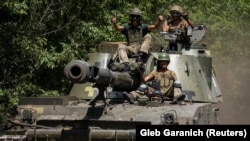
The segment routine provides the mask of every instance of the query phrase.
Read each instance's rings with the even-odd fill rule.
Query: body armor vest
[[[132,28],[128,30],[128,44],[131,45],[129,44],[137,42],[141,43],[143,40],[142,29],[140,28],[136,28],[134,29]]]
[[[155,80],[160,84],[160,89],[163,95],[165,96],[169,96],[173,95],[173,84],[175,80],[174,79],[172,75],[172,71],[170,70],[169,70],[165,72],[156,72],[155,76]]]

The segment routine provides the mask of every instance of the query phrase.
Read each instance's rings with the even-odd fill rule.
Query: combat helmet
[[[130,12],[129,19],[130,17],[130,22],[132,20],[133,16],[136,16],[138,20],[141,20],[142,16],[142,13],[140,9],[138,8],[133,8]]]
[[[139,8],[135,8],[131,10],[130,15],[133,15],[142,16],[142,13],[140,9]]]
[[[166,61],[170,62],[170,58],[169,54],[165,53],[161,53],[161,55],[160,53],[157,59],[157,61]]]
[[[183,12],[183,11],[182,7],[181,7],[177,5],[176,5],[170,8],[170,14],[172,15],[181,16]]]
[[[170,58],[169,54],[165,53],[162,53],[158,55],[157,62],[157,70],[161,69],[160,68],[160,63],[158,62],[163,61],[168,61],[169,64],[170,62]]]

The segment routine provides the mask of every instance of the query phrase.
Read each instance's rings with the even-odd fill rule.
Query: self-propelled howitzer
[[[203,45],[198,43],[204,37],[206,29],[203,24],[197,24],[193,30],[185,37],[185,41],[181,40],[176,42],[178,44],[172,44],[161,46],[153,44],[143,68],[144,76],[157,67],[157,59],[163,50],[168,53],[171,60],[169,65],[169,69],[174,70],[182,86],[182,92],[187,96],[183,102],[172,105],[170,99],[164,97],[164,100],[159,103],[155,103],[149,99],[143,98],[136,100],[131,104],[123,94],[137,89],[140,84],[142,68],[138,66],[135,62],[137,55],[129,55],[130,68],[129,71],[124,71],[124,67],[120,64],[118,59],[115,55],[117,47],[117,43],[104,42],[100,44],[98,53],[89,53],[84,59],[71,61],[65,65],[64,74],[67,79],[72,82],[67,92],[62,96],[53,97],[49,96],[43,97],[21,97],[17,109],[17,114],[13,119],[9,119],[4,127],[0,132],[0,141],[15,140],[21,140],[25,141],[34,140],[40,141],[44,140],[73,141],[124,140],[129,141],[136,140],[136,136],[135,131],[136,125],[189,125],[198,125],[219,124],[219,110],[216,106],[217,103],[222,102],[222,95],[216,77],[215,69],[212,64],[212,57],[209,50]],[[165,38],[178,36],[182,34],[176,34],[162,33]],[[179,38],[171,38],[172,41]]]

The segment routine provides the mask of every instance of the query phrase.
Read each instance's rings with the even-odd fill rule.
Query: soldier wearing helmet
[[[190,37],[193,27],[194,29],[194,24],[190,21],[188,17],[188,13],[181,7],[177,5],[173,6],[173,8],[172,6],[167,15],[167,17],[162,26],[162,31],[164,32],[168,32],[172,33],[176,35],[176,38],[173,40],[168,40],[168,46],[167,44],[168,49],[167,50],[175,51],[180,51],[180,49],[185,48],[186,50],[190,49]]]
[[[186,26],[191,26],[193,29],[194,27],[193,23],[189,20],[188,16],[188,12],[184,11],[183,8],[177,5],[176,5],[172,7],[171,6],[169,13],[167,14],[167,18],[164,23],[162,27],[163,32],[174,32],[179,29],[182,30],[186,30],[184,29],[188,27]]]
[[[139,8],[136,8],[132,9],[129,15],[129,22],[122,25],[118,25],[117,22],[117,18],[115,17],[112,18],[112,22],[114,27],[115,27],[116,31],[120,31],[121,33],[125,35],[126,40],[126,44],[119,44],[118,49],[117,51],[120,63],[123,63],[125,67],[125,71],[127,71],[129,67],[128,66],[129,63],[128,54],[138,54],[137,62],[141,64],[143,64],[146,60],[150,46],[150,43],[152,39],[150,32],[155,29],[156,29],[162,25],[163,20],[163,16],[161,15],[158,16],[158,20],[154,25],[144,24],[142,22],[142,13],[140,9]]]
[[[172,70],[168,70],[168,66],[170,62],[170,56],[166,53],[159,53],[157,60],[157,68],[151,72],[145,77],[144,78],[144,83],[150,81],[152,82],[150,86],[143,84],[135,91],[130,92],[130,95],[126,94],[127,97],[130,97],[130,99],[138,99],[146,95],[147,96],[152,100],[157,100],[163,103],[164,99],[162,98],[167,97],[172,99],[172,100],[171,104],[175,104],[179,101],[185,100],[185,96],[186,95],[182,94],[182,90],[181,83],[177,80],[177,76],[175,72]]]
[[[145,82],[152,80],[151,88],[150,86],[149,89],[149,95],[155,93],[153,92],[159,89],[163,96],[168,97],[173,99],[172,104],[176,104],[177,102],[178,101],[183,100],[185,99],[185,95],[182,94],[181,89],[181,84],[177,81],[177,77],[176,73],[172,70],[170,70],[169,71],[168,66],[170,62],[170,56],[166,53],[161,53],[158,55],[157,64],[157,69],[149,73],[144,79]]]

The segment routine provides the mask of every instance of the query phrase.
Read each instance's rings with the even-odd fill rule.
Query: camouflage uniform
[[[149,95],[146,95],[149,93],[145,93],[138,90],[134,91],[131,91],[130,94],[136,99],[142,98],[144,96],[148,96],[149,98]]]
[[[158,20],[154,25],[144,24],[142,22],[142,13],[140,9],[139,8],[135,8],[133,9],[132,9],[129,15],[129,23],[126,23],[121,26],[117,25],[117,21],[116,17],[112,17],[112,22],[116,30],[121,32],[121,33],[125,35],[127,44],[121,44],[119,45],[116,53],[114,54],[113,59],[114,60],[118,58],[121,64],[124,64],[125,71],[129,70],[128,69],[129,60],[128,55],[135,54],[137,54],[136,62],[138,62],[138,64],[143,65],[147,60],[148,55],[152,38],[150,34],[151,31],[158,28],[160,26],[161,26],[163,20],[163,16],[161,15],[158,16]]]
[[[145,59],[150,47],[150,45],[152,38],[150,34],[149,25],[147,24],[142,24],[142,13],[140,9],[139,8],[135,8],[131,10],[129,17],[130,22],[128,23],[123,24],[123,26],[124,28],[120,30],[122,34],[126,37],[126,40],[127,44],[120,44],[118,47],[117,52],[113,58],[117,56],[118,55],[121,64],[122,63],[126,64],[129,62],[128,55],[134,54],[138,54],[139,55],[137,61],[139,62],[144,61],[140,59],[144,58]]]
[[[154,76],[154,81],[152,83],[148,88],[148,91],[146,93],[138,90],[130,92],[136,99],[141,98],[141,97],[146,95],[146,96],[150,97],[156,89],[160,89],[160,90],[164,97],[167,97],[172,98],[178,96],[182,94],[181,89],[177,87],[174,87],[175,78],[174,77],[175,73],[171,70],[169,70],[165,72],[158,72],[155,70],[154,70],[148,75],[152,75],[153,78]],[[159,84],[159,88],[156,88],[153,83],[157,83]]]
[[[147,54],[148,54],[149,48],[150,50],[150,45],[152,38],[150,34],[148,33],[143,37],[142,42],[139,40],[137,42],[133,42],[125,44],[119,44],[117,52],[118,52],[118,56],[120,61],[120,63],[129,62],[128,55],[135,54],[139,53],[137,52],[139,51],[143,52]]]
[[[183,7],[178,6],[174,6],[170,9],[167,19],[167,23],[169,27],[170,27],[168,32],[176,32],[177,30],[181,30],[185,31],[184,30],[188,25],[187,21],[183,19],[182,18],[183,15],[182,15],[184,11],[182,8]],[[177,16],[178,17],[177,19],[173,19],[172,15],[173,16]],[[177,20],[178,20],[178,22],[174,21]]]
[[[155,92],[158,91],[160,91],[161,95],[166,97],[173,98],[173,102],[171,103],[175,103],[179,100],[181,100],[185,99],[185,95],[182,94],[181,85],[177,80],[177,77],[175,72],[171,70],[167,70],[163,72],[162,71],[158,71],[160,66],[159,61],[166,61],[170,62],[170,59],[168,54],[164,53],[161,55],[159,55],[157,65],[157,70],[153,70],[153,71],[149,73],[148,78],[154,78],[152,82],[148,88],[147,87],[147,91],[142,91],[138,90],[130,92],[134,98],[138,99],[145,95],[149,97],[155,96]]]
[[[188,25],[189,25],[187,21],[182,18],[186,16],[182,15],[184,14],[184,9],[183,11],[182,7],[176,5],[176,6],[171,7],[171,8],[163,25],[163,31],[165,32],[169,32],[174,34],[177,35],[176,39],[172,40],[168,40],[166,44],[168,45],[165,47],[169,48],[164,50],[176,51],[180,51],[182,47],[183,49],[184,47],[182,44],[185,32],[187,29]]]
[[[174,84],[176,80],[176,76],[175,72],[171,70],[167,70],[166,72],[159,72],[154,70],[148,75],[152,75],[154,77],[154,81],[157,83],[159,84],[159,88],[155,88],[153,83],[150,88],[149,86],[149,96],[152,95],[153,91],[156,89],[160,89],[160,90],[163,95],[163,96],[171,98],[178,96],[181,94],[181,89],[177,87],[174,87]]]

